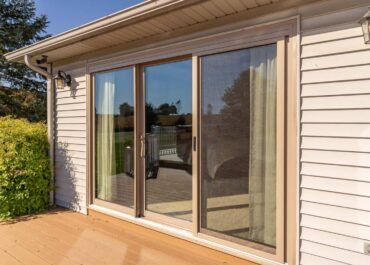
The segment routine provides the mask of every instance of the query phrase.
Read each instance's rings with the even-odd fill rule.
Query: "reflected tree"
[[[225,128],[230,128],[228,135],[244,135],[249,134],[249,129],[250,109],[250,90],[249,85],[250,73],[249,69],[240,74],[231,87],[227,88],[222,98],[225,104],[221,111],[221,116],[222,122]],[[237,126],[238,130],[235,130],[235,126]],[[243,121],[243,123],[240,122]]]
[[[120,115],[125,117],[129,116],[133,116],[134,114],[134,107],[129,104],[126,102],[122,103],[119,107],[120,113]]]

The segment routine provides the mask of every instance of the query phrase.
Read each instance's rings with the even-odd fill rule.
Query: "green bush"
[[[49,205],[49,194],[51,187],[51,172],[49,164],[48,151],[47,129],[45,124],[41,123],[31,123],[24,119],[13,119],[9,117],[0,117],[0,219],[5,219],[27,214],[35,213],[46,209]]]

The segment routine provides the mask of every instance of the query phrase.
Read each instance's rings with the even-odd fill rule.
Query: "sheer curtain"
[[[274,246],[276,245],[276,85],[276,45],[269,45],[250,49],[250,60],[251,65],[250,72],[250,147],[249,183],[250,205],[250,229],[249,231],[251,240]]]
[[[114,118],[114,110],[115,82],[115,77],[114,73],[106,73],[101,75],[96,79],[97,83],[97,87],[99,90],[99,100],[96,107],[98,111],[98,119],[96,131],[97,132],[96,139],[96,165],[97,197],[100,199],[111,201],[113,197],[112,186],[112,178],[116,173],[115,145]]]

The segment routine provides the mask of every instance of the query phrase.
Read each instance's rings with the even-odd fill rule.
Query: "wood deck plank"
[[[56,265],[67,264],[74,264],[145,265],[192,265],[196,264],[213,265],[255,265],[255,264],[196,244],[160,233],[134,224],[93,212],[89,217],[61,208],[29,218],[18,219],[11,223],[0,223],[0,263],[8,265],[33,264],[52,264]]]
[[[23,265],[23,263],[22,263],[8,253],[1,249],[0,250],[0,259],[3,265]]]

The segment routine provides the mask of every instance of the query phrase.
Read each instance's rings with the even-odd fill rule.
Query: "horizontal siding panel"
[[[69,168],[73,168],[77,165],[83,166],[86,167],[87,163],[86,164],[86,159],[70,157],[67,160],[66,158],[62,156],[57,155],[56,154],[55,159],[58,163],[57,164],[66,166]]]
[[[55,181],[55,186],[56,190],[63,194],[70,194],[74,192],[76,195],[79,194],[86,194],[86,180],[84,180],[74,179],[73,182],[69,179],[68,180],[64,179],[61,179],[55,178],[59,180]]]
[[[56,126],[56,130],[60,131],[63,130],[78,131],[82,131],[86,130],[86,124],[77,124],[73,123],[71,124],[65,123],[61,123],[63,124],[57,124]]]
[[[56,92],[57,98],[60,93],[66,94],[67,92],[69,95],[70,96],[77,96],[77,94],[76,94],[79,90],[86,89],[86,84],[85,80],[79,81],[81,82],[76,82],[76,81],[72,79],[72,83],[70,87],[65,86],[63,89],[57,89]]]
[[[72,110],[68,111],[59,111],[56,113],[56,117],[86,117],[87,110]]]
[[[306,188],[305,184],[301,191],[301,195],[300,199],[303,201],[313,202],[318,203],[336,206],[343,207],[351,208],[359,210],[370,211],[370,198],[368,197],[345,194],[335,192],[331,192]],[[317,184],[311,185],[310,183],[306,186],[318,186],[321,184]],[[321,189],[321,186],[318,188]],[[327,189],[330,190],[332,189]]]
[[[73,64],[60,66],[55,67],[53,70],[55,72],[62,70],[69,74],[73,77],[80,76],[84,76],[86,72],[85,65],[85,63],[81,61],[77,64]]]
[[[86,174],[87,170],[87,169],[86,165],[79,165],[68,163],[67,162],[62,160],[60,161],[55,160],[55,167],[57,172],[61,174],[71,174],[70,172],[78,173],[82,173]]]
[[[320,204],[303,201],[301,204],[301,213],[315,216],[347,222],[366,226],[370,226],[370,212],[352,209],[341,207]]]
[[[69,208],[73,209],[79,212],[85,208],[86,208],[86,198],[85,200],[86,194],[83,193],[78,196],[75,197],[69,194],[61,193],[56,193],[55,197],[56,203],[56,205],[58,205]],[[76,207],[71,208],[72,205]],[[65,206],[65,205],[69,205],[70,206]]]
[[[72,85],[73,87],[73,82],[78,83],[84,82],[86,81],[86,77],[85,75],[77,76],[73,76],[72,74]]]
[[[82,190],[82,189],[78,192],[72,190],[72,189],[64,187],[60,187],[56,189],[57,191],[56,197],[63,200],[68,201],[68,199],[71,201],[75,201],[82,202],[84,205],[86,201],[86,190]]]
[[[77,177],[75,178],[86,179],[86,168],[85,166],[73,165],[70,163],[65,163],[59,162],[55,164],[55,166],[57,175],[61,175],[62,177],[75,176]]]
[[[307,228],[303,228],[301,234],[301,239],[330,246],[348,250],[356,252],[363,254],[363,247],[364,241],[356,238],[340,235],[323,231]]]
[[[315,44],[306,45],[302,46],[301,58],[327,55],[332,54],[351,52],[364,50],[368,50],[369,48],[364,42],[363,36],[359,36],[357,37],[345,39],[337,40]]]
[[[56,150],[74,151],[86,152],[86,145],[82,144],[62,144],[64,145],[60,145],[56,147]]]
[[[70,137],[56,136],[56,140],[55,140],[58,146],[59,145],[64,146],[70,144],[86,145],[87,139],[85,138],[74,137]]]
[[[370,256],[366,256],[366,255],[342,249],[312,242],[306,241],[302,241],[301,248],[301,252],[307,253],[337,261],[338,261],[350,264],[363,265],[369,265],[370,261]]]
[[[301,182],[301,187],[306,188],[319,190],[336,192],[370,197],[370,182],[363,182],[348,180],[343,180],[331,178],[318,177],[314,176],[303,175]],[[367,198],[366,202],[370,205],[370,198]]]
[[[370,64],[370,50],[364,50],[366,51],[355,52],[343,54],[315,57],[307,58],[302,60],[301,71],[309,70],[317,70],[327,68],[333,68],[351,66],[367,64]]]
[[[70,131],[66,130],[66,131],[59,130],[58,132],[57,130],[57,136],[68,137],[75,137],[86,138],[86,131]]]
[[[306,71],[302,72],[302,78],[301,80],[302,84],[309,83],[313,83],[330,82],[342,80],[347,80],[370,79],[370,65],[362,65],[360,66],[356,66],[337,68],[320,70]]]
[[[61,112],[67,110],[67,111],[74,110],[85,110],[86,113],[86,103],[75,103],[73,104],[68,104],[58,105],[56,106],[56,110],[57,112]]]
[[[87,177],[86,173],[82,172],[75,171],[75,168],[73,167],[58,167],[58,171],[57,172],[58,178],[65,180],[68,180],[65,182],[71,183],[75,183],[80,182],[79,184],[85,183],[86,181],[86,177]],[[75,180],[71,180],[71,178],[75,178]]]
[[[335,25],[346,24],[351,23],[352,25],[356,23],[359,19],[366,12],[366,8],[362,7],[357,8],[344,8],[338,9],[340,3],[334,2],[324,1],[322,9],[326,9],[326,13],[324,15],[323,13],[318,16],[316,15],[319,11],[320,7],[316,7],[315,10],[311,10],[311,15],[305,17],[304,15],[301,23],[301,27],[304,32],[309,30],[313,30],[318,31],[316,30],[320,29],[328,31],[333,30],[338,27]],[[338,34],[337,38],[341,38],[342,36]],[[338,10],[334,10],[335,7]],[[328,6],[331,4],[331,7]]]
[[[86,204],[82,205],[77,205],[73,203],[69,202],[65,202],[65,201],[56,197],[55,200],[55,204],[62,207],[72,209],[78,212],[83,214],[87,214],[87,209]]]
[[[328,150],[348,151],[363,152],[370,152],[370,139],[354,138],[338,138],[316,137],[302,137],[301,144],[301,148],[305,149]]]
[[[370,240],[370,227],[353,223],[345,222],[338,220],[334,220],[310,215],[302,214],[301,221],[301,227],[306,227],[319,230],[325,231],[342,235],[344,235],[361,239],[368,241]]]
[[[57,98],[56,100],[56,104],[59,105],[67,104],[80,103],[85,103],[86,101],[86,96],[70,96],[72,97]]]
[[[356,167],[340,165],[317,164],[313,163],[307,163],[303,162],[305,163],[301,163],[301,174],[317,176],[336,178],[344,179],[370,182],[370,168]]]
[[[67,118],[60,117],[55,119],[56,124],[86,124],[86,117],[65,117]]]
[[[306,150],[302,150],[302,154],[301,159],[302,162],[321,163],[334,164],[342,165],[357,166],[366,167],[370,167],[370,154],[366,153],[346,152],[332,151]]]
[[[71,91],[72,90],[60,90],[56,92],[56,97],[57,99],[68,98],[75,97],[86,96],[86,94],[85,83],[78,88]]]
[[[55,154],[59,157],[65,157],[66,159],[71,158],[77,158],[86,159],[86,152],[76,151],[69,150],[58,148],[57,147]]]
[[[302,99],[302,110],[326,109],[353,109],[370,108],[370,95],[348,95],[346,96],[335,96],[311,97]],[[369,70],[370,72],[370,67]]]
[[[327,110],[317,111],[319,110],[309,111],[307,110],[302,112],[302,120],[301,118],[302,123],[370,123],[370,108],[365,110]],[[328,108],[323,105],[322,108]],[[342,108],[345,109],[346,107]]]
[[[313,255],[305,253],[302,253],[301,255],[301,259],[300,264],[303,265],[347,265],[347,263],[345,263],[329,260],[325,258],[320,257]]]
[[[307,34],[303,34],[302,36],[301,45],[304,45],[325,42],[340,39],[358,37],[362,37],[363,33],[362,34],[362,29],[357,25],[359,24],[354,24],[352,27],[348,25],[348,27],[346,24],[346,28],[338,29],[334,29],[333,27],[330,31],[326,28],[315,32],[311,32]],[[361,12],[363,12],[363,9],[361,9]]]
[[[370,138],[370,124],[302,124],[302,136],[321,136],[344,137],[349,137]]]
[[[302,84],[302,92],[301,97],[320,96],[341,95],[360,94],[370,94],[370,80],[357,80],[355,81],[351,81],[335,82],[329,83],[307,84]]]

